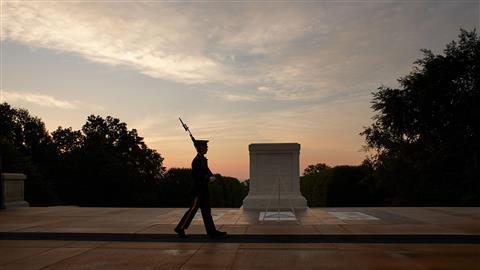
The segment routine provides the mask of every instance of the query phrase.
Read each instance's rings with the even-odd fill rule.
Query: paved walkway
[[[213,209],[216,225],[231,235],[227,240],[213,241],[205,238],[201,217],[196,218],[188,231],[190,239],[180,240],[172,234],[172,229],[185,210],[177,208],[91,208],[69,207],[35,207],[0,210],[0,269],[232,269],[477,269],[480,264],[480,208],[313,208],[297,213],[298,221],[259,221],[259,213],[234,209]]]

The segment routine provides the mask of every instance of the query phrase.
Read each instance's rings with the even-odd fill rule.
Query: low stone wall
[[[25,201],[24,196],[24,182],[26,179],[26,175],[18,173],[2,173],[3,194],[4,204],[6,208],[21,207],[27,207],[30,205]]]

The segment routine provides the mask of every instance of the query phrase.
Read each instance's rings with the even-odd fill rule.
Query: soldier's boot
[[[183,229],[176,227],[174,230],[180,238],[185,238],[187,237],[185,233],[184,229]]]

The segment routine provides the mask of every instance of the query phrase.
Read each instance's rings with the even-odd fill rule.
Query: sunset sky
[[[178,119],[179,115],[189,125],[196,138],[210,140],[209,166],[215,172],[244,179],[248,178],[248,145],[252,143],[273,142],[296,142],[301,144],[301,169],[310,164],[322,162],[330,165],[359,164],[365,157],[362,147],[364,140],[359,134],[372,120],[371,93],[382,85],[397,87],[397,79],[411,71],[413,62],[422,55],[419,49],[428,48],[439,54],[449,41],[456,39],[460,28],[471,30],[480,26],[480,1],[297,1],[234,1],[230,2],[206,1],[181,2],[137,1],[9,1],[1,0],[1,99],[17,107],[25,108],[43,120],[51,132],[59,126],[80,129],[89,114],[112,115],[127,123],[128,127],[137,129],[148,145],[162,154],[167,167],[189,167],[195,152]]]

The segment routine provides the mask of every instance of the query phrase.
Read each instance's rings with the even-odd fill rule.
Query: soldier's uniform
[[[210,178],[213,174],[208,167],[208,161],[202,153],[198,153],[192,162],[192,176],[194,180],[190,194],[192,199],[190,207],[186,212],[176,227],[174,231],[182,231],[188,228],[199,207],[201,210],[202,216],[206,231],[211,236],[215,236],[220,232],[216,230],[211,213],[208,185]],[[196,145],[204,143],[206,145],[207,141],[195,140]]]

